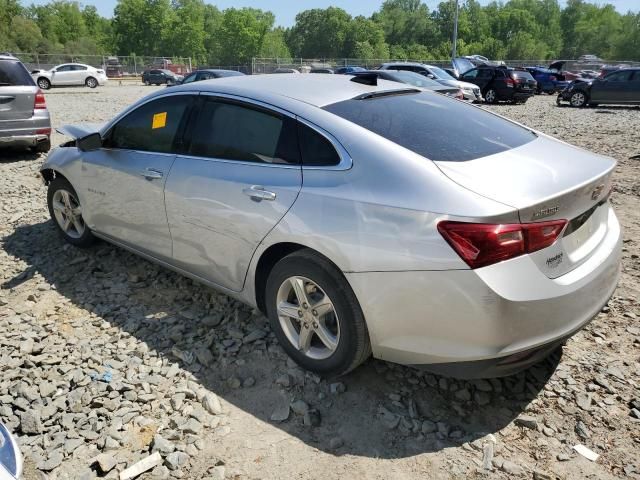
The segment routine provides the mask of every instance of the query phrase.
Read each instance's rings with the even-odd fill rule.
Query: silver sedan
[[[84,248],[99,237],[204,283],[264,311],[286,352],[304,368],[323,374],[344,374],[371,356],[468,378],[510,374],[537,361],[591,320],[614,293],[619,273],[622,231],[608,200],[615,161],[563,143],[466,103],[371,76],[263,75],[205,81],[156,92],[133,105],[104,126],[69,126],[60,130],[74,139],[51,152],[41,172],[48,187],[48,207],[59,232],[70,243]]]

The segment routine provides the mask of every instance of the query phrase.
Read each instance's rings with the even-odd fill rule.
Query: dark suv
[[[484,65],[471,69],[460,76],[460,80],[478,85],[486,102],[489,103],[495,103],[499,101],[510,101],[516,103],[525,103],[529,97],[533,96],[537,88],[537,83],[528,71],[521,69],[517,69],[504,66],[494,66]]]
[[[39,152],[47,152],[50,148],[51,123],[43,92],[36,85],[28,70],[18,59],[10,55],[0,53],[0,146],[12,146],[29,147]]]

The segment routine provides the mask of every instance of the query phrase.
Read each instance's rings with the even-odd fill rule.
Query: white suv
[[[36,71],[32,72],[32,75],[37,84],[41,89],[46,90],[54,86],[62,86],[85,85],[91,88],[106,84],[108,80],[104,70],[95,68],[89,65],[73,63],[56,66],[50,70]]]

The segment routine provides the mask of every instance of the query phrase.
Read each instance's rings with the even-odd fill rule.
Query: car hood
[[[611,176],[616,163],[614,159],[598,155],[541,134],[538,138],[519,147],[497,154],[473,160],[460,162],[437,161],[436,164],[446,176],[460,185],[483,196],[511,206],[519,210],[521,221],[526,222],[536,219],[535,213],[546,208],[553,208],[555,213],[546,219],[560,218],[571,219],[589,209],[595,202],[591,196],[597,185],[603,185],[602,194],[608,192],[611,186]]]
[[[67,125],[57,128],[56,127],[56,131],[63,135],[64,135],[73,139],[80,139],[85,137],[93,133],[99,132],[105,124],[91,123],[86,124],[76,125]]]
[[[452,64],[454,69],[459,76],[476,67],[469,59],[459,57],[452,59]]]

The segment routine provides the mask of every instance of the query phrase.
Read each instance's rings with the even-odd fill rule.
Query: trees
[[[273,57],[342,58],[382,59],[387,58],[427,60],[450,57],[455,0],[442,0],[430,11],[424,0],[385,0],[372,17],[352,16],[341,8],[310,9],[300,12],[291,28],[274,27],[275,19],[271,12],[250,8],[230,8],[222,11],[204,0],[118,0],[112,19],[102,17],[94,6],[84,6],[77,0],[54,0],[27,7],[19,0],[0,0],[0,50],[46,53],[104,54],[190,57],[197,63],[215,65],[248,63],[253,56]],[[589,2],[596,0],[567,0],[561,4],[559,0],[495,0],[482,6],[479,0],[460,0],[457,50],[459,54],[479,54],[496,59],[536,59],[575,58],[588,52],[610,60],[640,60],[640,12],[618,13],[612,5]]]

